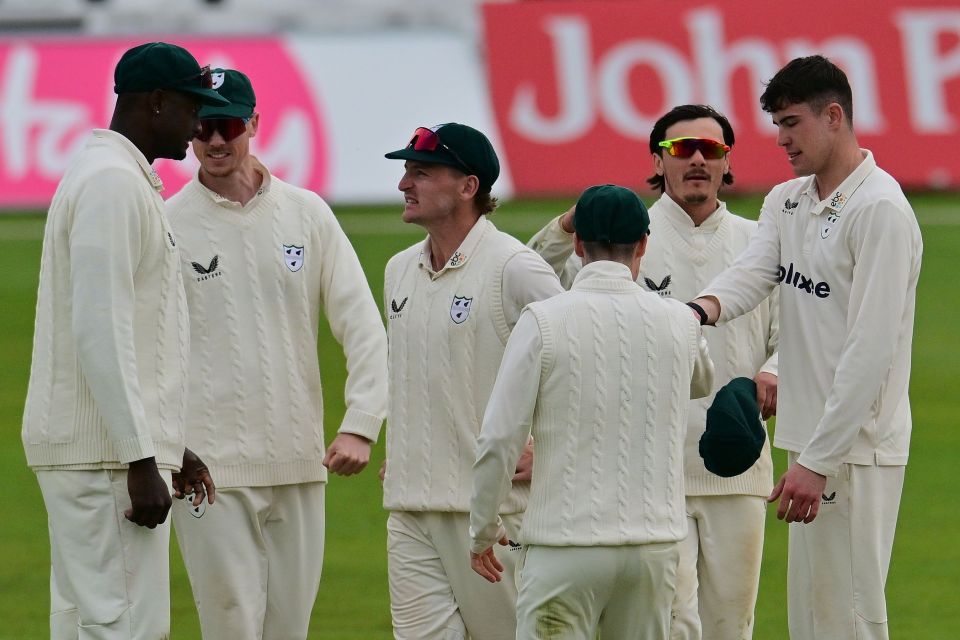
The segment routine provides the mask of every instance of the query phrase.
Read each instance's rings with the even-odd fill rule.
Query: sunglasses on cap
[[[686,159],[692,157],[698,150],[704,158],[713,160],[723,158],[730,150],[730,146],[722,142],[708,138],[686,137],[681,137],[659,142],[659,146],[665,148],[671,156]]]
[[[225,142],[230,142],[246,131],[246,126],[251,118],[237,118],[217,118],[201,119],[201,133],[195,137],[202,142],[209,142],[214,133],[218,131]]]
[[[434,152],[438,147],[442,147],[446,151],[465,169],[467,174],[475,174],[475,171],[452,149],[441,140],[437,132],[429,128],[423,127],[418,127],[413,134],[407,146],[408,148],[412,147],[415,151],[423,151]]]
[[[205,89],[213,89],[212,73],[210,65],[203,66],[199,73],[195,73],[185,77],[174,80],[168,83],[170,88],[174,88],[191,84],[195,82],[199,82],[199,87]]]

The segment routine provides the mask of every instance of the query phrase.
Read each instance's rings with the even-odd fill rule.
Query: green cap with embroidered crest
[[[202,69],[192,54],[184,48],[164,42],[152,42],[139,45],[128,50],[122,55],[115,68],[114,75],[115,84],[114,89],[115,94],[150,92],[154,90],[174,90],[198,96],[204,104],[215,105],[227,105],[228,101],[211,88],[209,68]]]
[[[496,153],[489,139],[480,131],[467,125],[451,122],[429,128],[421,127],[416,130],[405,148],[385,154],[387,159],[402,159],[434,164],[442,164],[454,167],[469,175],[476,175],[481,189],[489,190],[496,181],[500,172],[500,164]]]
[[[722,477],[732,477],[745,472],[759,459],[766,439],[766,433],[761,418],[756,393],[756,383],[747,377],[736,377],[718,391],[706,415],[706,429],[699,442],[699,451],[707,470]]]
[[[649,214],[644,204],[634,192],[624,187],[610,184],[590,186],[581,195],[576,204],[573,222],[574,229],[581,240],[588,242],[601,242],[615,244],[630,244],[640,241],[649,231]]]
[[[253,116],[256,105],[256,97],[250,79],[242,72],[230,69],[217,68],[212,71],[212,87],[222,96],[231,102],[225,106],[204,106],[199,113],[200,119],[225,118],[242,118],[247,119]]]

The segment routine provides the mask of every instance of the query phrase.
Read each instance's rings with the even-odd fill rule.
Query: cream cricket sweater
[[[388,317],[390,396],[387,436],[387,462],[384,486],[384,507],[391,510],[468,512],[473,480],[472,468],[476,455],[476,439],[506,341],[525,304],[563,292],[558,279],[546,263],[514,238],[499,231],[482,215],[444,267],[435,274],[431,268],[429,238],[392,257],[386,268],[384,309]],[[502,514],[523,511],[530,485],[516,485],[503,506]]]
[[[258,161],[263,183],[256,196],[244,206],[221,197],[194,179],[166,204],[183,257],[193,345],[190,364],[187,443],[208,463],[219,487],[262,486],[325,481],[322,394],[317,352],[317,336],[321,310],[346,356],[348,374],[344,391],[347,410],[338,431],[377,439],[386,409],[386,340],[382,320],[355,252],[328,205],[318,195],[275,179]]]
[[[777,375],[777,346],[779,329],[778,292],[774,292],[752,311],[732,322],[716,327],[703,327],[715,367],[716,385],[708,397],[691,401],[684,453],[686,495],[753,495],[766,497],[771,492],[773,469],[769,441],[765,442],[760,459],[747,472],[731,478],[724,478],[707,471],[699,454],[699,441],[705,429],[707,408],[711,405],[716,391],[735,377],[753,378],[760,370]],[[724,203],[699,226],[695,226],[689,216],[665,193],[649,208],[651,233],[646,253],[641,261],[638,282],[644,289],[684,302],[692,299],[718,274],[735,261],[756,231],[757,223],[730,213]],[[572,254],[572,236],[561,229],[557,218],[534,237],[530,243],[549,263],[563,269],[568,280],[580,269],[580,259]]]
[[[922,240],[915,214],[896,181],[876,164],[870,151],[862,150],[864,160],[833,192],[821,201],[814,176],[791,180],[775,187],[765,199],[756,236],[734,265],[711,282],[701,295],[714,295],[721,303],[721,323],[748,312],[776,287],[780,290],[782,328],[780,346],[782,356],[775,446],[799,453],[798,463],[825,476],[836,476],[841,464],[906,465],[912,422],[908,395],[916,291],[922,255]]]
[[[627,265],[602,260],[586,265],[577,275],[571,291],[529,306],[509,339],[479,439],[470,517],[476,552],[492,545],[498,537],[497,507],[507,489],[511,472],[529,433],[536,442],[535,465],[530,500],[524,518],[522,538],[525,543],[557,546],[642,544],[683,540],[687,532],[683,480],[683,446],[690,398],[708,394],[713,382],[713,367],[699,325],[685,304],[644,291],[633,281]]]
[[[164,215],[161,182],[141,152],[127,138],[111,130],[96,130],[63,176],[49,210],[44,233],[32,361],[22,432],[28,464],[34,468],[75,469],[120,468],[132,461],[154,456],[160,468],[180,469],[184,445],[185,380],[189,347],[189,329],[178,251]]]

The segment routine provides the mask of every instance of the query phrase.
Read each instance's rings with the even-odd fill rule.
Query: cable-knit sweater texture
[[[509,341],[479,439],[473,509],[486,517],[471,523],[490,542],[493,507],[528,432],[535,440],[535,464],[531,493],[523,524],[523,543],[562,546],[640,544],[677,541],[685,537],[687,529],[683,480],[683,446],[690,398],[708,394],[714,373],[700,327],[685,304],[643,291],[631,278],[629,268],[616,262],[591,262],[580,271],[570,292],[528,306]]]
[[[706,411],[712,402],[716,391],[734,377],[754,377],[760,370],[777,375],[777,347],[779,335],[778,290],[748,313],[731,322],[715,327],[703,327],[717,374],[715,388],[708,397],[691,401],[685,451],[685,483],[687,495],[728,495],[732,494],[766,496],[771,492],[773,468],[769,440],[765,442],[759,459],[747,472],[731,478],[723,478],[707,471],[699,454],[698,444],[706,426]],[[730,213],[723,202],[700,226],[695,226],[689,216],[666,194],[650,207],[650,236],[637,281],[644,289],[685,302],[692,299],[743,252],[757,228],[757,223]],[[564,232],[555,219],[531,240],[531,245],[553,266],[561,271],[561,280],[567,287],[579,269],[580,258],[572,255],[572,236]]]
[[[347,408],[339,430],[376,440],[386,411],[386,337],[381,318],[355,252],[328,205],[318,195],[271,177],[265,166],[254,160],[264,180],[256,196],[243,206],[208,190],[196,177],[166,204],[184,258],[185,282],[190,312],[193,347],[190,364],[187,443],[209,465],[219,487],[262,486],[326,481],[323,410],[316,337],[322,312],[335,338],[343,345],[348,371],[344,394]]]
[[[44,235],[31,370],[21,435],[30,467],[56,469],[122,468],[129,462],[154,456],[159,468],[179,469],[184,447],[185,382],[189,347],[189,329],[178,248],[168,226],[159,192],[163,185],[140,150],[121,134],[108,130],[96,130],[65,173],[50,205]]]
[[[384,507],[391,510],[468,512],[472,487],[477,435],[508,336],[525,304],[561,293],[560,281],[543,260],[510,235],[498,231],[486,217],[481,217],[443,268],[435,274],[430,268],[429,238],[392,257],[386,268],[384,305],[388,319],[390,399],[387,432],[387,464],[384,485]],[[503,514],[523,511],[530,485],[518,485],[511,491],[503,507]]]

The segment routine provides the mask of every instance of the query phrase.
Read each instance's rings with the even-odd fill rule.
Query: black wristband
[[[699,305],[693,302],[687,302],[687,306],[688,306],[696,312],[699,317],[701,326],[706,325],[708,321],[708,316],[705,310]]]

